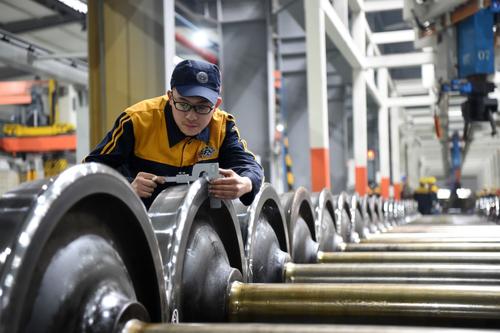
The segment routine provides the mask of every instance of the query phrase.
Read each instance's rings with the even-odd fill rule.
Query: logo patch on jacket
[[[201,149],[199,153],[199,157],[202,159],[206,159],[212,157],[216,150],[215,149],[215,148],[209,146],[205,146],[205,147]]]

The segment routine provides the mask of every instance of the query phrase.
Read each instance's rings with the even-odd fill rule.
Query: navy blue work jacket
[[[146,172],[161,176],[174,176],[181,172],[191,173],[193,165],[197,163],[218,162],[221,168],[231,169],[241,176],[249,177],[252,183],[252,191],[240,197],[240,202],[249,206],[260,189],[264,177],[262,168],[253,155],[247,148],[246,143],[240,136],[233,116],[222,110],[216,109],[208,126],[195,137],[188,137],[181,132],[174,120],[167,95],[165,95],[142,101],[126,109],[117,119],[114,126],[92,152],[85,158],[83,162],[99,162],[118,169],[131,183],[139,172]],[[160,192],[175,183],[167,183],[157,186],[152,196],[142,201],[148,208]]]

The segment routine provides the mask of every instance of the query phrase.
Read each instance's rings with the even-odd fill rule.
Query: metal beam
[[[413,52],[411,53],[406,53],[385,55],[379,56],[367,57],[366,62],[366,68],[398,68],[418,66],[425,64],[430,64],[434,63],[434,53],[430,52]]]
[[[379,45],[382,44],[400,43],[405,42],[415,42],[415,33],[411,28],[406,30],[401,30],[391,31],[372,33],[371,38],[372,42]]]
[[[77,52],[73,53],[55,53],[51,54],[41,55],[37,57],[39,60],[54,59],[86,59],[87,57],[87,52]]]
[[[85,25],[85,15],[80,16],[82,17],[77,17],[73,15],[51,15],[48,16],[37,18],[23,20],[11,22],[0,25],[1,28],[12,33],[18,34],[38,30],[50,28],[61,25],[70,23],[79,22]]]
[[[373,47],[373,51],[374,53],[369,55],[377,55],[377,56],[382,54],[377,44],[372,41],[372,38],[373,34],[370,28],[368,21],[367,20],[365,24],[366,32],[367,44],[371,45]],[[395,90],[394,82],[390,75],[388,77],[388,83],[391,90]],[[365,18],[366,20],[366,15]]]
[[[387,107],[401,107],[424,106],[429,106],[435,104],[436,101],[434,96],[430,95],[425,95],[421,96],[417,96],[397,97],[387,98]]]
[[[395,89],[399,96],[400,95],[420,95],[425,94],[430,90],[427,88],[423,87],[421,79],[404,79],[402,80],[395,80]]]
[[[344,25],[344,26],[348,27],[349,25],[349,8],[350,10],[355,12],[360,10],[357,9],[352,9],[352,8],[349,4],[349,2],[356,2],[360,1],[352,0],[354,1],[344,0],[337,0],[332,2],[332,5]],[[354,6],[361,5],[358,3]]]
[[[80,12],[76,10],[62,2],[58,0],[31,0],[33,1],[40,4],[40,5],[44,6],[61,14],[69,16],[73,16],[76,18],[81,19],[85,19],[85,13]]]
[[[31,73],[48,76],[67,82],[83,86],[88,86],[88,76],[87,69],[72,66],[60,61],[51,59],[43,60],[38,60],[36,55],[33,51],[26,48],[15,45],[5,40],[0,39],[0,61],[9,66]]]
[[[351,66],[353,68],[364,68],[364,58],[359,49],[356,45],[348,30],[341,21],[331,4],[326,0],[321,0],[321,6],[325,14],[325,29],[328,36]]]
[[[384,105],[386,101],[386,99],[381,96],[381,95],[375,84],[372,80],[368,79],[366,79],[366,85],[367,91],[379,107]]]
[[[432,116],[431,109],[428,107],[424,107],[420,108],[416,108],[406,109],[405,110],[404,112],[408,115],[410,115],[416,117],[420,117],[425,116],[430,117]]]
[[[404,7],[404,1],[402,0],[373,0],[371,1],[365,1],[364,4],[364,8],[365,12],[377,12],[395,10],[402,10]]]
[[[358,12],[364,10],[364,6],[363,2],[365,1],[361,0],[348,0],[348,5],[350,10],[354,12]]]

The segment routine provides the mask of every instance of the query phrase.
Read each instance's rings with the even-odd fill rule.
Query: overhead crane
[[[489,95],[495,90],[494,76],[495,72],[495,57],[497,46],[495,41],[498,35],[500,4],[498,0],[479,1],[471,0],[439,0],[429,1],[405,0],[403,13],[404,19],[413,25],[415,33],[415,48],[432,48],[435,54],[435,89],[438,97],[434,112],[436,134],[442,145],[442,155],[445,175],[453,179],[453,183],[460,183],[462,167],[474,137],[474,133],[482,130],[481,123],[490,123],[492,136],[497,134],[495,115],[498,110],[498,100]],[[462,96],[466,99],[461,105],[461,112],[464,124],[461,136],[458,132],[450,133],[448,114],[451,96]]]

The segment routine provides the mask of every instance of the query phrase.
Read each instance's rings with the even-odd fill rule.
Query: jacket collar
[[[164,111],[166,119],[167,134],[169,142],[169,146],[172,147],[183,140],[188,137],[181,131],[175,122],[172,112],[173,112],[169,103],[168,102],[168,97],[166,97],[167,101]],[[198,140],[203,141],[207,143],[209,142],[210,132],[209,125],[203,129],[199,134],[190,138],[194,138]]]

